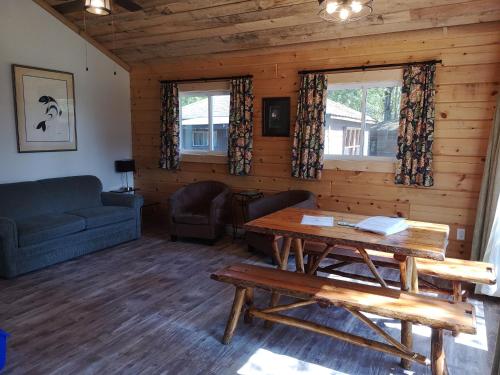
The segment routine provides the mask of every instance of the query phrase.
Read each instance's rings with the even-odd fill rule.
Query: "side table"
[[[254,190],[252,191],[244,191],[233,193],[232,198],[231,207],[232,205],[232,217],[233,239],[237,239],[238,228],[241,228],[243,224],[247,221],[248,214],[247,210],[247,206],[249,202],[260,198],[264,196],[262,192]]]

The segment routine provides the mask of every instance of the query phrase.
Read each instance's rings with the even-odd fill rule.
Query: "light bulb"
[[[338,6],[338,5],[336,1],[328,1],[326,7],[326,12],[329,14],[331,14],[335,12]]]
[[[344,21],[348,19],[350,14],[349,10],[346,8],[342,8],[339,13],[339,15],[340,19]]]
[[[362,9],[363,8],[361,3],[358,1],[353,1],[351,4],[351,8],[354,13],[359,13]]]

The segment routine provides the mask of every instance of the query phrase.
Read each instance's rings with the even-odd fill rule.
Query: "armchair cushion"
[[[135,210],[129,207],[111,206],[99,206],[101,207],[86,208],[68,212],[68,214],[75,215],[84,218],[86,222],[86,228],[88,229],[135,219]]]
[[[201,214],[197,213],[183,212],[185,213],[180,213],[175,216],[174,219],[176,223],[186,224],[197,225],[205,225],[209,224],[209,218],[208,214]]]
[[[215,181],[202,181],[185,186],[177,191],[169,197],[168,212],[168,217],[170,234],[176,236],[195,237],[209,239],[214,239],[224,231],[224,216],[230,192],[229,188],[225,184]]]
[[[18,220],[17,222],[19,247],[22,247],[36,244],[67,235],[85,230],[86,226],[85,220],[81,217],[67,214],[47,214]]]

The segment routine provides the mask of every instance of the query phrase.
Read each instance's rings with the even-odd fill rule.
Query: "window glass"
[[[194,152],[206,152],[223,153],[227,152],[228,134],[229,110],[229,95],[225,93],[209,92],[186,92],[180,94],[180,122],[181,132],[180,137],[181,151]]]
[[[328,91],[326,114],[325,147],[325,154],[330,155],[363,157],[394,157],[396,151],[401,93],[401,84],[397,82],[359,83],[350,84],[346,83],[331,86]]]
[[[230,95],[212,95],[212,107],[213,141],[213,151],[221,153],[227,151],[228,139],[229,111],[230,99]]]
[[[368,88],[366,91],[366,130],[368,133],[368,156],[387,156],[392,157],[395,155],[397,146],[397,136],[399,121],[399,115],[401,95],[401,87],[397,86],[385,87]]]
[[[361,130],[362,122],[362,109],[363,89],[339,89],[330,91],[329,90],[326,111],[326,130],[325,153],[335,155],[361,155],[361,131],[356,131],[356,129]]]

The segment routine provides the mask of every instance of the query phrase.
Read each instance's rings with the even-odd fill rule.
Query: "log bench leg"
[[[236,287],[235,295],[233,303],[231,310],[226,327],[222,342],[224,344],[229,344],[231,340],[237,325],[244,301],[246,292],[246,289],[241,287]]]
[[[400,267],[400,271],[401,291],[409,291],[414,281],[413,274],[412,276],[414,259],[410,257],[406,257],[394,256],[399,261]],[[405,346],[410,350],[412,350],[413,344],[412,327],[412,323],[405,321],[401,321],[401,343]],[[411,369],[411,361],[403,358],[401,360],[401,365],[404,369],[409,370]]]
[[[445,353],[443,343],[443,330],[437,329],[432,329],[431,344],[431,365],[432,375],[448,375],[448,370],[445,357]]]
[[[453,301],[456,302],[461,302],[463,301],[462,294],[462,283],[459,281],[452,281],[453,291]],[[459,334],[459,332],[455,331],[452,332],[452,333],[454,337],[457,337]]]
[[[245,292],[245,296],[244,301],[245,299],[245,305],[244,322],[248,324],[250,324],[253,322],[253,318],[250,314],[249,312],[252,307],[253,307],[254,295],[254,289],[252,288],[247,288]]]

